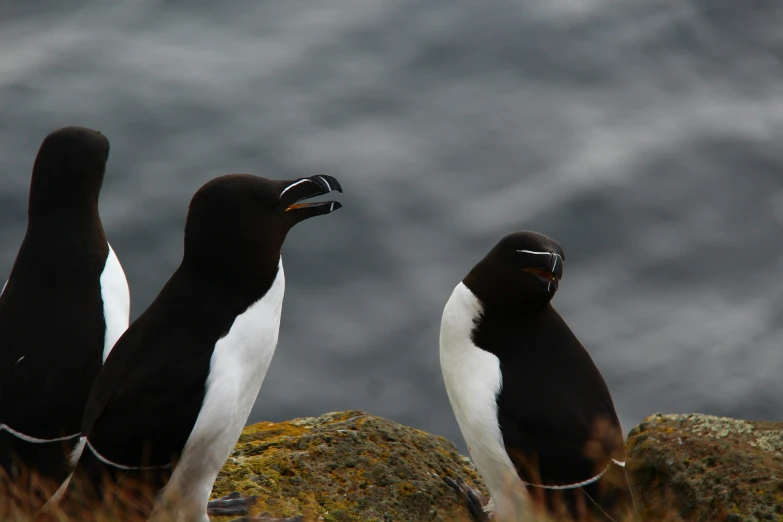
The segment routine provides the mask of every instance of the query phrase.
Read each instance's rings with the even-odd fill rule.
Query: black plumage
[[[565,260],[562,248],[551,238],[532,232],[518,232],[505,237],[464,279],[463,283],[481,303],[481,312],[474,322],[471,337],[473,346],[497,356],[502,382],[496,398],[498,423],[506,452],[532,497],[541,499],[551,514],[568,515],[579,520],[588,515],[597,521],[623,520],[634,511],[632,493],[623,468],[625,457],[623,434],[610,393],[602,376],[586,350],[550,302],[558,288]]]
[[[27,231],[0,300],[0,424],[6,429],[0,430],[0,467],[15,480],[31,472],[60,483],[69,473],[68,456],[79,433],[82,413],[91,385],[101,368],[106,328],[100,280],[109,251],[98,210],[98,199],[109,151],[109,141],[99,132],[79,127],[67,127],[50,133],[42,143],[34,165],[30,191]],[[12,432],[31,438],[43,440],[63,439],[50,442],[30,442]]]

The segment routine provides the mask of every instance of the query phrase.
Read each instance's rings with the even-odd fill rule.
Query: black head
[[[500,307],[518,311],[537,311],[548,304],[557,290],[563,271],[565,256],[559,244],[549,237],[530,231],[519,231],[504,237],[471,271],[462,282],[482,301],[485,307]]]
[[[247,282],[248,278],[261,277],[270,271],[275,272],[283,243],[289,230],[298,223],[311,217],[328,214],[342,206],[337,201],[302,203],[303,200],[336,191],[343,192],[339,182],[331,176],[321,175],[287,181],[270,180],[249,174],[232,174],[213,179],[200,188],[191,200],[185,231],[185,248],[184,263],[221,280],[226,279]]]
[[[67,210],[70,214],[97,213],[98,200],[103,180],[110,147],[108,139],[98,131],[81,127],[65,127],[54,131],[47,135],[39,149],[33,169],[28,214],[32,217],[63,214],[62,210]]]

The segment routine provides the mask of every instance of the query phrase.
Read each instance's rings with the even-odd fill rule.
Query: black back
[[[0,301],[0,422],[27,435],[45,440],[78,433],[83,409],[91,385],[101,366],[105,329],[100,279],[108,253],[108,247],[98,212],[98,199],[109,150],[108,140],[99,132],[79,127],[68,127],[50,133],[41,146],[34,165],[30,193],[27,231]],[[7,459],[9,452],[0,441],[0,460]]]
[[[539,466],[540,477],[532,476],[533,470],[525,470],[523,479],[527,482],[554,485],[571,484],[586,480],[605,468],[611,458],[624,461],[623,438],[610,394],[600,373],[584,348],[551,305],[547,305],[538,315],[518,319],[512,322],[488,312],[483,315],[474,332],[474,344],[498,355],[504,384],[498,397],[499,420],[505,443],[510,453],[520,453],[531,458],[530,464]],[[588,442],[601,441],[600,459],[593,459],[586,455]],[[597,438],[600,423],[605,423],[610,435]]]
[[[540,255],[520,251],[549,252],[560,255],[560,275],[564,258],[561,247],[551,239],[531,232],[518,232],[503,239],[465,279],[464,283],[482,302],[483,312],[472,333],[474,344],[498,357],[502,375],[502,388],[497,398],[498,418],[506,449],[523,481],[529,484],[559,486],[579,483],[590,479],[610,466],[612,459],[624,462],[624,439],[609,391],[602,376],[585,349],[549,302],[555,292],[525,269],[541,267]],[[598,482],[583,489],[610,514],[619,503],[624,510],[630,494],[626,483],[618,494],[617,487]],[[541,490],[547,496],[561,496],[575,515],[582,490],[559,492]]]

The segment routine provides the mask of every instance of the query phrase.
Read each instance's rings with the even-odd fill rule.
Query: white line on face
[[[546,255],[548,256],[554,254],[551,252],[543,252],[527,250],[521,249],[516,251],[522,253],[527,253],[539,255]]]
[[[526,250],[522,249],[518,249],[517,252],[538,255],[554,256],[554,260],[552,268],[552,272],[556,268],[558,258],[562,263],[562,257],[560,254],[552,252],[545,252]]]

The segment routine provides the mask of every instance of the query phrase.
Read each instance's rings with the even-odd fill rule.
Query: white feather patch
[[[87,437],[81,436],[77,444],[74,448],[71,454],[70,459],[70,463],[72,467],[76,466],[84,450],[85,446],[87,442]]]
[[[119,261],[113,250],[109,244],[109,251],[100,280],[102,302],[103,300],[104,318],[106,327],[103,354],[103,361],[105,361],[114,345],[127,328],[129,323],[130,305],[129,289],[125,274]]]

